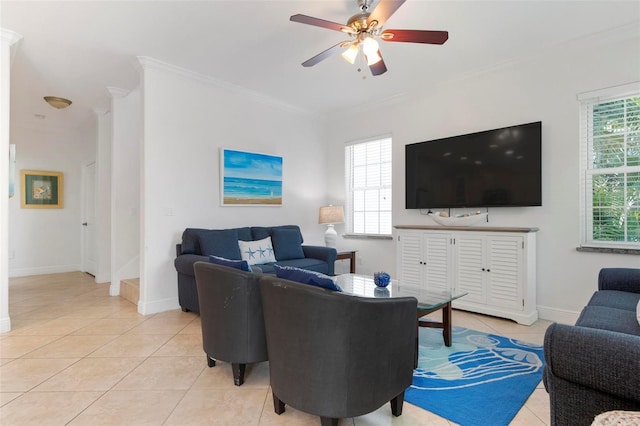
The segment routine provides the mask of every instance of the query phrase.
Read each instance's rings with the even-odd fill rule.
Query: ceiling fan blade
[[[369,66],[371,72],[373,76],[377,76],[382,74],[386,72],[387,70],[386,66],[382,57],[381,53],[378,49],[378,55],[380,56],[381,60],[378,62],[374,64]]]
[[[448,32],[446,31],[411,30],[404,30],[390,29],[384,31],[380,36],[381,39],[388,42],[406,42],[415,43],[436,44],[440,45],[444,43],[448,40]]]
[[[302,63],[302,66],[306,67],[310,67],[315,65],[325,59],[331,56],[341,50],[345,42],[341,42],[329,48],[315,56]]]
[[[378,22],[377,27],[378,28],[382,27],[389,17],[391,17],[397,10],[406,0],[380,0],[380,1],[369,17],[368,24],[370,24],[374,20]]]
[[[297,14],[290,17],[290,21],[306,24],[329,29],[332,30],[344,32],[350,34],[354,33],[354,31],[351,27],[330,21],[325,20],[301,14]]]

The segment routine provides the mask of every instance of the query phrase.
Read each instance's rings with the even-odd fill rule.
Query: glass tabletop
[[[337,284],[342,288],[344,293],[365,297],[389,298],[396,297],[406,297],[410,296],[415,297],[418,301],[418,309],[431,310],[436,309],[469,293],[464,292],[448,291],[429,290],[415,286],[408,285],[404,285],[397,280],[391,280],[390,284],[384,288],[377,287],[373,280],[373,276],[362,275],[358,274],[343,274],[336,277],[335,278]]]

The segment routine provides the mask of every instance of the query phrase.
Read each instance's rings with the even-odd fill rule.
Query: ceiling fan
[[[342,57],[354,65],[361,46],[365,58],[373,76],[380,75],[388,71],[382,57],[377,39],[387,42],[404,42],[442,45],[448,38],[448,31],[382,29],[388,18],[392,16],[406,0],[380,0],[372,13],[368,11],[373,0],[356,0],[361,12],[350,17],[346,25],[333,22],[300,14],[292,15],[290,21],[321,27],[350,34],[351,39],[337,44],[302,63],[303,67],[311,67],[343,49]]]

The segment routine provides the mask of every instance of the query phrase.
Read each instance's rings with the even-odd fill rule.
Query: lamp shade
[[[319,211],[319,224],[329,224],[344,223],[344,211],[342,206],[331,206],[321,207]]]

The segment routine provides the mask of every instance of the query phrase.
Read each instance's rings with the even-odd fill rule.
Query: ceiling
[[[181,1],[2,1],[0,5],[0,27],[22,35],[12,66],[11,120],[24,125],[74,128],[90,118],[94,110],[110,107],[107,86],[130,90],[137,86],[136,56],[148,56],[272,98],[312,113],[328,114],[362,105],[379,103],[394,97],[427,90],[431,85],[508,61],[521,59],[566,42],[606,31],[624,29],[640,33],[640,1],[443,1],[409,0],[387,21],[384,28],[448,30],[450,39],[442,46],[381,42],[381,51],[389,70],[385,75],[374,77],[336,55],[311,68],[301,67],[302,62],[348,37],[340,32],[289,22],[289,16],[299,13],[341,23],[359,11],[356,0],[287,1],[283,0]],[[54,110],[41,99],[47,95],[66,97],[74,102],[66,110]]]

